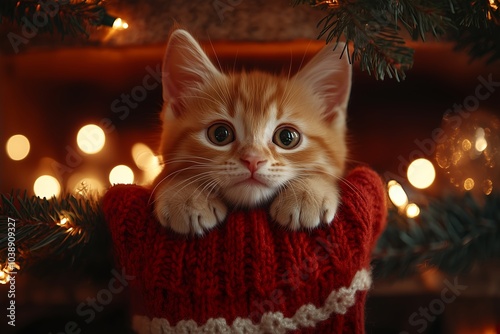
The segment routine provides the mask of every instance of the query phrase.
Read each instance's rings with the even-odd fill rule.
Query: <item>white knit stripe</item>
[[[255,324],[249,318],[236,318],[230,327],[224,318],[211,318],[204,325],[199,325],[193,320],[183,320],[179,322],[174,326],[170,325],[167,319],[161,318],[153,318],[151,321],[147,316],[135,315],[133,318],[133,328],[140,334],[175,334],[190,333],[245,334],[274,333],[283,334],[291,330],[295,330],[301,327],[314,327],[320,322],[328,319],[333,313],[338,314],[345,314],[349,308],[355,304],[355,295],[357,291],[364,291],[369,289],[371,285],[371,275],[369,270],[365,269],[361,269],[355,275],[351,283],[350,287],[342,287],[330,293],[322,307],[318,308],[312,304],[308,304],[301,306],[291,318],[285,318],[281,312],[268,312],[263,314],[259,323]]]

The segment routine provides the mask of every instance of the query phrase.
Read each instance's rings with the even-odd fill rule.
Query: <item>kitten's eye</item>
[[[228,144],[234,141],[234,132],[232,129],[232,127],[225,123],[217,123],[210,126],[207,133],[209,140],[216,145],[223,146]]]
[[[281,127],[276,130],[273,136],[273,142],[280,147],[286,149],[290,149],[294,148],[299,144],[300,140],[300,135],[298,131],[293,128],[284,126],[286,127]]]

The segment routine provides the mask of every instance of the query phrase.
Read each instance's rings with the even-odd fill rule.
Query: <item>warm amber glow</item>
[[[137,143],[133,145],[132,150],[132,156],[137,167],[142,170],[147,170],[150,166],[152,158],[154,158],[154,154],[152,150],[146,145],[142,143]]]
[[[142,143],[136,143],[132,148],[132,156],[136,165],[140,169],[144,171],[142,183],[146,184],[152,181],[158,176],[162,169],[159,159],[150,148],[146,145]]]
[[[388,182],[388,194],[391,201],[394,205],[400,208],[404,208],[408,202],[408,198],[404,190],[401,185],[397,182],[393,180],[392,180]]]
[[[470,150],[472,146],[471,142],[467,139],[464,139],[462,142],[462,148],[465,152],[466,151]]]
[[[129,184],[133,183],[134,179],[134,174],[131,168],[125,165],[119,165],[114,167],[111,171],[109,175],[109,180],[111,184]]]
[[[313,6],[317,6],[326,5],[330,8],[335,8],[339,6],[340,5],[338,0],[326,0],[318,2]]]
[[[406,214],[408,218],[414,218],[418,216],[420,212],[419,206],[414,203],[411,203],[407,205],[405,211],[406,209]]]
[[[14,271],[15,269],[19,270],[20,268],[19,264],[16,262],[12,263],[6,263],[3,267],[0,263],[0,284],[6,284],[10,281],[11,277],[10,273]]]
[[[478,128],[476,131],[476,136],[475,147],[476,151],[480,153],[484,151],[487,147],[487,142],[485,138],[485,130],[482,128]]]
[[[435,170],[433,164],[429,160],[421,158],[422,159],[417,159],[412,162],[409,166],[407,172],[407,176],[410,183],[415,187],[420,189],[424,189],[428,187],[432,184],[434,180],[436,175]]]
[[[483,182],[483,190],[485,194],[486,195],[490,195],[492,193],[493,187],[493,182],[489,179],[488,179]]]
[[[474,188],[475,183],[473,179],[471,178],[467,178],[464,182],[464,189],[468,191]]]
[[[493,327],[495,326],[491,326],[491,327],[483,329],[484,330],[480,333],[483,334],[498,334],[498,332],[496,328]]]
[[[66,217],[64,217],[59,221],[58,225],[62,226],[66,225],[69,221],[70,220]]]
[[[121,30],[127,29],[129,27],[128,23],[120,18],[118,18],[113,22],[113,26],[112,26],[114,29]]]
[[[36,179],[34,185],[34,189],[35,195],[41,198],[46,198],[57,197],[60,193],[61,189],[60,185],[58,181],[55,177],[48,175],[43,175]]]
[[[0,266],[0,284],[5,284],[9,282],[9,278],[10,278],[8,274],[2,270],[1,264]]]
[[[481,137],[476,139],[475,146],[476,151],[480,152],[484,151],[487,147],[487,142],[485,138],[483,137]]]
[[[93,154],[97,153],[103,149],[105,142],[105,134],[103,130],[98,126],[94,124],[89,124],[82,127],[79,131],[77,135],[77,144],[80,149],[85,153],[89,154]]]
[[[30,148],[30,142],[24,135],[18,134],[10,137],[6,144],[6,150],[9,157],[13,160],[18,161],[24,159],[29,154]]]
[[[496,0],[489,0],[489,4],[490,6],[493,10],[497,10],[498,9],[498,5],[496,4]]]

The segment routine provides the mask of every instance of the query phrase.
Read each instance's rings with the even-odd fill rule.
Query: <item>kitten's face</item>
[[[343,88],[335,82],[324,82],[325,71],[314,66],[314,61],[291,79],[258,72],[225,75],[216,70],[199,48],[188,39],[179,41],[179,55],[171,51],[164,64],[167,76],[164,80],[164,95],[166,102],[161,152],[166,167],[157,182],[168,182],[172,178],[185,180],[185,184],[198,183],[201,190],[219,193],[230,204],[241,206],[254,206],[272,199],[277,192],[289,182],[313,175],[323,175],[328,179],[336,179],[342,176],[346,155],[345,134],[345,107],[348,100],[340,100],[339,96],[349,94],[350,80]]]

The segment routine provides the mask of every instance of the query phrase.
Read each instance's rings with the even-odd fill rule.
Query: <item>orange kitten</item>
[[[163,114],[163,131],[160,152],[166,167],[155,183],[155,212],[161,224],[181,233],[201,234],[224,221],[230,207],[250,208],[270,203],[270,215],[276,222],[291,229],[311,228],[332,222],[339,203],[338,181],[342,176],[346,159],[345,126],[346,113],[351,83],[351,68],[346,56],[339,60],[339,51],[333,52],[331,46],[326,46],[303,68],[292,79],[259,72],[223,74],[213,65],[199,45],[188,32],[180,29],[174,31],[170,37],[163,65],[163,96],[165,103]]]

